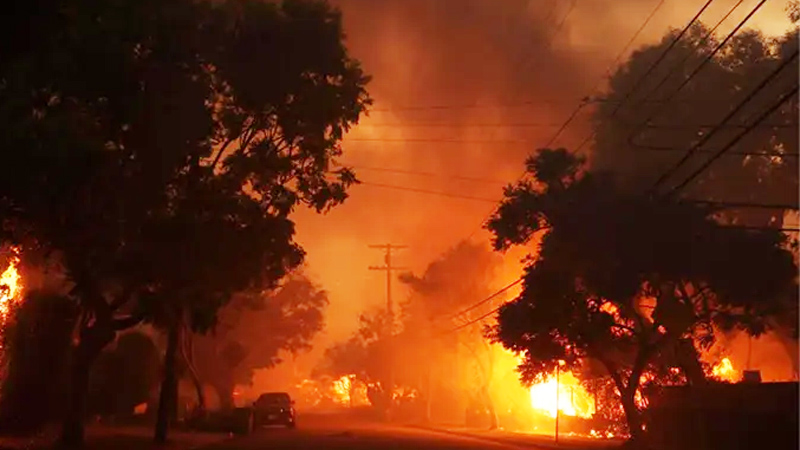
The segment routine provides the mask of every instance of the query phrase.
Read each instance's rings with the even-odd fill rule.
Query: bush
[[[4,363],[6,367],[6,375],[0,387],[0,432],[7,434],[28,435],[41,430],[43,426],[60,418],[64,400],[66,383],[56,381],[68,379],[68,373],[71,336],[77,317],[77,311],[69,299],[55,295],[31,291],[18,308],[13,309],[4,333]]]

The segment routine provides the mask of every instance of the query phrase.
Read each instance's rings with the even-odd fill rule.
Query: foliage
[[[279,288],[270,291],[256,290],[239,294],[220,311],[220,322],[210,336],[194,336],[191,359],[200,380],[214,386],[224,401],[232,402],[231,396],[235,384],[250,384],[255,370],[272,367],[281,362],[281,353],[294,355],[310,349],[310,342],[324,327],[324,310],[328,303],[327,293],[314,283],[302,272],[294,272],[286,277]]]
[[[652,188],[660,177],[676,164],[692,146],[707,134],[786,58],[797,49],[797,29],[778,39],[770,39],[753,30],[745,30],[737,34],[678,92],[679,86],[719,43],[720,37],[709,36],[710,29],[699,23],[692,27],[667,54],[663,61],[639,83],[645,73],[675,39],[678,30],[666,34],[660,42],[640,48],[610,77],[610,86],[596,110],[593,118],[596,140],[591,156],[593,169],[616,172],[621,185],[636,193]],[[780,154],[797,155],[799,150],[797,137],[798,111],[797,99],[793,98],[727,152],[686,188],[687,197],[716,201],[798,205],[798,158]],[[731,139],[798,80],[798,64],[790,64],[704,145],[678,170],[657,187],[660,192],[665,192],[680,181]],[[783,220],[782,209],[736,208],[719,212],[727,221],[756,226],[780,226]]]
[[[114,348],[105,350],[100,356],[93,368],[89,391],[89,412],[95,414],[128,416],[132,415],[136,406],[149,400],[158,385],[161,372],[160,352],[150,337],[138,331],[123,333],[117,340]]]
[[[346,188],[356,180],[348,169],[329,170],[341,153],[340,138],[371,102],[364,88],[368,79],[344,48],[340,14],[324,2],[295,0],[279,2],[244,1],[194,2],[182,0],[87,2],[58,1],[23,5],[1,20],[6,32],[24,39],[25,44],[7,54],[0,66],[0,115],[7,170],[15,175],[0,181],[0,203],[13,241],[32,236],[42,246],[60,252],[85,318],[80,333],[81,368],[72,384],[82,385],[89,365],[116,333],[145,319],[167,325],[188,314],[199,332],[213,327],[217,310],[236,292],[273,283],[301,261],[302,251],[292,240],[294,229],[288,216],[298,204],[324,211],[346,199]],[[33,36],[21,32],[19,22],[43,31]]]
[[[639,435],[640,423],[634,400],[643,373],[659,369],[657,355],[688,337],[706,346],[714,342],[714,327],[725,329],[737,327],[757,335],[765,330],[771,316],[780,315],[785,304],[780,297],[795,288],[797,268],[791,253],[784,248],[785,236],[777,230],[754,231],[746,228],[721,226],[713,217],[714,209],[686,202],[656,198],[620,189],[609,174],[582,171],[580,159],[563,150],[543,149],[526,163],[534,181],[524,180],[507,188],[504,201],[489,223],[497,250],[527,243],[535,233],[546,231],[535,258],[531,258],[525,269],[522,294],[499,310],[498,325],[491,330],[492,338],[526,357],[520,368],[522,379],[528,382],[553,371],[560,360],[576,370],[582,358],[593,358],[601,362],[620,392],[632,435]]]
[[[68,298],[31,290],[19,307],[13,309],[4,336],[3,353],[5,373],[0,390],[0,431],[13,434],[33,434],[58,417],[64,407],[64,385],[53,381],[67,376],[71,333],[76,321],[76,308]]]
[[[491,411],[491,428],[498,426],[494,403],[490,390],[495,382],[494,351],[484,338],[479,323],[464,328],[460,325],[474,320],[505,299],[498,295],[493,302],[474,307],[475,302],[487,297],[493,293],[492,285],[499,271],[501,258],[483,244],[461,241],[429,265],[421,275],[403,274],[400,279],[411,288],[411,294],[403,309],[403,333],[398,338],[404,342],[403,351],[413,354],[412,358],[422,358],[439,363],[423,367],[413,366],[424,371],[408,378],[412,380],[425,380],[428,376],[432,378],[429,385],[423,384],[420,389],[428,399],[450,387],[460,390],[484,409]],[[455,379],[444,366],[455,365],[462,376]],[[429,375],[425,370],[435,372]]]
[[[391,382],[393,389],[415,393],[417,399],[429,403],[431,414],[440,413],[452,420],[463,420],[463,409],[461,404],[454,408],[453,404],[466,397],[478,398],[482,409],[491,408],[493,402],[488,391],[493,382],[493,352],[481,333],[480,324],[453,332],[449,331],[491,309],[492,304],[486,304],[460,315],[456,314],[492,292],[491,286],[501,259],[484,245],[464,241],[451,248],[428,266],[422,274],[404,273],[399,280],[411,288],[410,298],[401,303],[401,310],[392,327],[394,332],[389,338],[390,319],[386,311],[377,309],[361,315],[358,329],[351,338],[327,349],[323,364],[317,368],[318,375],[326,375],[336,378],[352,374],[357,381],[365,384],[374,406],[382,409],[387,407],[387,385]],[[400,410],[402,400],[395,394],[393,406]],[[415,414],[419,415],[422,404],[417,402]],[[497,302],[504,300],[498,295]]]

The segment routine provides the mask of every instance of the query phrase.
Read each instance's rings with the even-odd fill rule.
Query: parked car
[[[296,424],[296,415],[294,407],[295,402],[291,398],[288,393],[282,392],[263,393],[253,405],[253,423],[255,427],[267,425],[283,425],[289,428],[295,428]]]

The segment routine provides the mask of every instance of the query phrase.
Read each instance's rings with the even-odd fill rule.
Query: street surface
[[[312,449],[339,450],[476,450],[480,449],[513,450],[551,450],[555,448],[552,443],[540,445],[519,437],[505,442],[501,439],[482,437],[478,435],[471,436],[416,428],[350,421],[342,418],[321,416],[306,416],[298,415],[298,428],[293,430],[281,428],[265,428],[257,430],[251,435],[232,439],[203,448],[203,450],[308,450]],[[603,448],[595,445],[577,447],[572,444],[560,448],[572,450]]]

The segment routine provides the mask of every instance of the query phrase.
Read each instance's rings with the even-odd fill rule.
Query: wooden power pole
[[[390,322],[390,326],[393,326],[394,320],[394,307],[392,299],[392,277],[394,271],[407,270],[407,268],[394,266],[392,264],[392,250],[406,249],[408,246],[404,245],[384,244],[377,244],[368,246],[371,248],[376,249],[381,249],[385,251],[385,257],[384,255],[385,265],[383,266],[370,266],[369,270],[386,271],[386,299],[387,303],[386,307]]]
[[[385,332],[386,336],[389,340],[389,348],[390,358],[394,358],[395,345],[393,340],[394,328],[394,306],[392,300],[392,280],[393,272],[400,270],[408,270],[404,268],[392,265],[392,251],[408,247],[404,245],[385,244],[377,245],[369,245],[370,248],[384,250],[385,254],[384,258],[385,262],[385,266],[370,266],[369,270],[386,271],[386,299],[387,303],[386,306],[388,319]],[[388,400],[389,402],[386,412],[386,419],[391,422],[393,419],[393,415],[392,411],[393,407],[394,381],[394,370],[393,363],[390,363],[389,377],[387,389]]]

